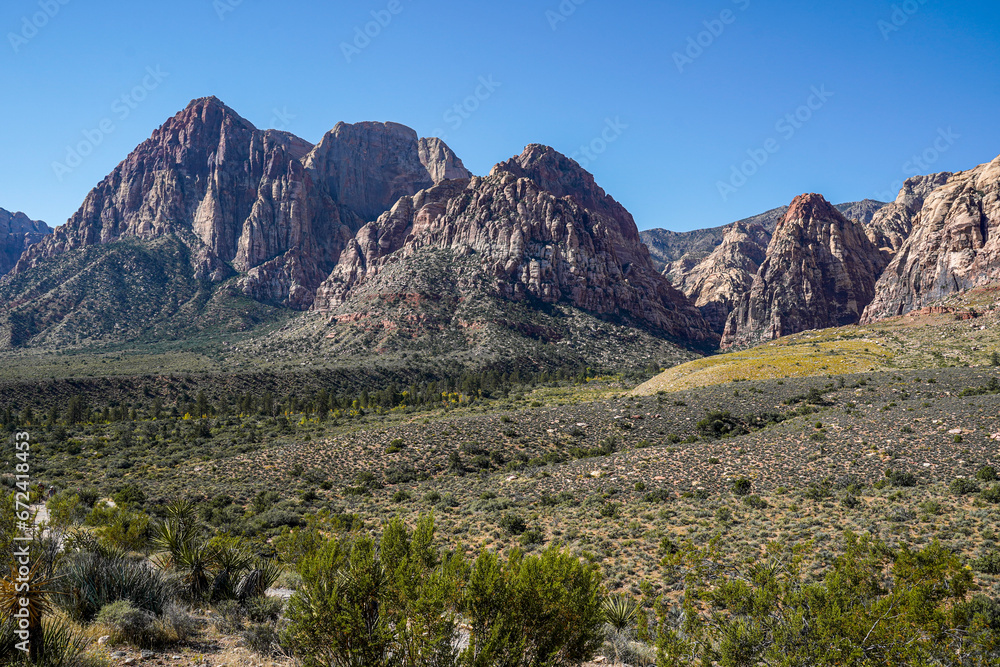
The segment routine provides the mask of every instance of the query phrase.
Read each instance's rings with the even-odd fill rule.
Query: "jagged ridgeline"
[[[484,177],[474,177],[442,140],[419,138],[413,130],[394,123],[339,124],[315,145],[285,132],[258,129],[216,98],[198,99],[158,129],[88,195],[83,205],[64,226],[27,248],[0,288],[0,346],[7,349],[181,340],[197,335],[248,333],[248,347],[263,358],[279,358],[291,347],[324,359],[411,351],[489,359],[527,356],[576,366],[602,357],[667,364],[690,358],[694,349],[713,349],[718,342],[701,313],[656,270],[631,215],[573,161],[546,147],[533,145]]]

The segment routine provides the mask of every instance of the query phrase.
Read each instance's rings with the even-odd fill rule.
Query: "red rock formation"
[[[865,312],[863,321],[868,322],[904,314],[959,291],[1000,282],[1000,158],[971,170],[955,174],[927,195],[914,220],[912,231],[878,281],[875,298]]]
[[[885,265],[885,259],[864,233],[861,226],[847,219],[820,195],[808,194],[797,197],[776,229],[767,251],[767,256],[757,273],[749,292],[745,294],[729,318],[723,339],[723,347],[742,347],[805,330],[847,325],[857,323],[864,308],[873,298],[875,281]]]
[[[680,340],[711,345],[714,337],[698,311],[656,271],[630,214],[595,183],[593,177],[573,161],[547,147],[531,145],[519,156],[496,166],[488,177],[448,182],[400,200],[393,209],[360,230],[317,295],[315,309],[334,312],[338,316],[363,308],[378,294],[404,292],[415,277],[400,269],[433,252],[444,252],[454,268],[447,277],[461,284],[460,293],[483,291],[513,301],[537,300],[546,303],[565,303],[595,314],[629,320]],[[463,272],[465,264],[475,267]]]
[[[174,233],[194,249],[196,275],[217,282],[239,273],[238,285],[251,298],[298,308],[309,308],[316,288],[334,267],[345,244],[364,223],[377,217],[400,197],[434,185],[437,176],[468,175],[460,161],[440,140],[419,142],[415,131],[392,123],[339,124],[315,146],[286,132],[259,130],[213,96],[197,100],[159,128],[89,194],[80,210],[56,233],[24,254],[14,271],[25,271],[46,258],[80,247],[129,237],[152,238]]]
[[[10,271],[26,248],[40,241],[52,231],[45,222],[32,220],[23,213],[18,212],[12,213],[0,208],[0,276],[4,275]]]

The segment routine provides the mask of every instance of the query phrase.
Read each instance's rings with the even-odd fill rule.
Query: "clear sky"
[[[1000,9],[994,0],[842,0],[835,2],[732,0],[658,2],[634,0],[509,0],[498,2],[411,0],[314,1],[302,0],[172,0],[168,2],[122,2],[106,0],[5,0],[0,9],[0,156],[0,206],[60,225],[79,207],[87,192],[153,130],[194,98],[214,94],[259,127],[280,127],[314,142],[339,121],[391,120],[411,126],[422,136],[442,135],[475,174],[483,174],[530,143],[545,143],[584,162],[603,187],[632,211],[640,228],[690,229],[719,225],[784,204],[801,192],[821,192],[834,202],[893,196],[903,178],[914,173],[970,168],[1000,155]]]

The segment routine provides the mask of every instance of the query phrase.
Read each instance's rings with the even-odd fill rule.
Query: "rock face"
[[[913,229],[879,280],[874,299],[865,312],[865,322],[904,314],[955,292],[1000,281],[1000,157],[972,170],[951,175],[944,183],[927,194],[913,220]]]
[[[727,322],[722,344],[726,348],[747,346],[804,330],[857,324],[864,309],[873,300],[876,281],[887,261],[865,234],[861,226],[847,219],[820,195],[808,194],[796,198],[778,225],[750,289],[741,299]]]
[[[712,329],[721,335],[724,331],[728,316],[744,294],[748,292],[761,265],[765,259],[771,235],[763,226],[750,223],[738,222],[728,227],[720,245],[705,259],[685,273],[679,282],[675,284],[702,312]]]
[[[22,212],[12,213],[0,207],[0,276],[7,274],[15,265],[17,261],[26,248],[40,241],[52,231],[45,222],[32,220]]]
[[[878,211],[866,225],[866,232],[872,242],[890,256],[894,254],[900,249],[912,230],[914,218],[923,205],[925,199],[933,190],[942,185],[953,175],[949,172],[942,172],[933,175],[917,176],[906,180],[896,200]]]
[[[400,196],[412,194],[449,176],[468,175],[460,161],[440,140],[419,141],[415,131],[392,123],[339,124],[315,146],[293,135],[275,130],[260,131],[215,97],[198,99],[158,129],[88,195],[81,209],[51,237],[26,251],[14,271],[25,271],[46,258],[81,247],[131,237],[150,239],[175,234],[193,249],[195,274],[202,280],[221,281],[237,274],[239,287],[248,297],[301,310],[310,307],[317,287],[335,265],[344,246],[363,224],[390,208]]]
[[[448,280],[458,281],[460,293],[484,293],[514,302],[563,303],[594,314],[652,328],[674,339],[709,346],[716,340],[698,311],[656,271],[630,214],[595,183],[593,177],[573,161],[548,147],[529,145],[521,155],[496,166],[488,177],[449,181],[398,201],[392,210],[362,228],[344,251],[338,264],[316,295],[315,310],[334,313],[339,321],[362,318],[366,302],[395,295],[419,293],[416,298],[431,299],[435,296],[413,286],[407,272],[396,270],[443,252],[450,264],[473,268],[449,273]]]

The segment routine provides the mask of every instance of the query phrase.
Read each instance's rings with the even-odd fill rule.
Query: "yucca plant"
[[[44,620],[39,635],[42,648],[38,659],[30,662],[33,667],[79,667],[90,663],[85,654],[87,643],[86,638],[75,633],[67,623],[57,620]],[[15,633],[16,626],[12,618],[0,623],[0,665],[17,665],[19,652],[15,647],[18,639]]]
[[[163,573],[147,566],[144,562],[125,559],[106,558],[97,554],[80,554],[70,559],[61,570],[55,600],[75,620],[88,622],[93,620],[104,605],[120,600],[128,600],[138,607],[158,616],[176,594],[176,587]]]
[[[235,597],[242,602],[253,598],[265,596],[267,590],[272,587],[281,574],[281,569],[276,561],[260,559],[253,568],[242,577],[235,590]]]
[[[614,651],[616,663],[621,663],[620,645],[628,640],[628,632],[640,608],[634,599],[621,595],[607,596],[602,603],[602,610],[605,621],[610,628],[609,634]]]
[[[235,599],[237,595],[236,590],[242,575],[249,569],[253,562],[253,556],[239,542],[231,541],[220,546],[215,553],[215,563],[217,567],[217,572],[212,585],[212,600]]]
[[[42,618],[51,610],[50,600],[52,579],[45,574],[38,560],[33,563],[26,578],[20,575],[17,563],[11,558],[9,573],[0,580],[0,616],[12,620],[25,607],[20,603],[27,600],[29,643],[29,658],[33,663],[42,660],[44,650]],[[28,584],[27,590],[18,591],[18,585]]]
[[[626,596],[618,595],[606,597],[602,606],[605,619],[606,622],[616,630],[620,632],[628,628],[634,620],[638,612],[639,607],[635,600]]]

